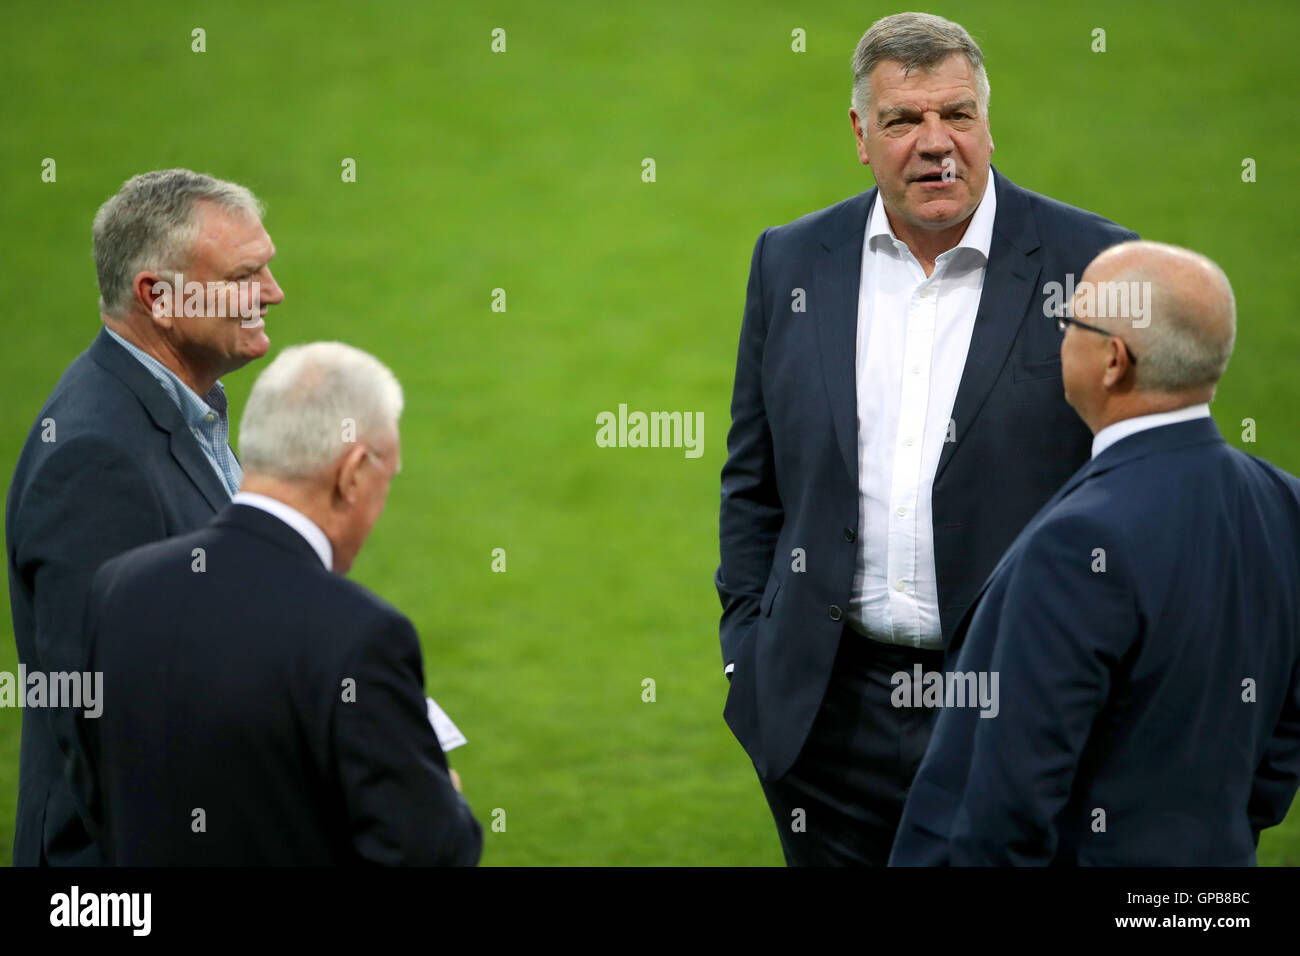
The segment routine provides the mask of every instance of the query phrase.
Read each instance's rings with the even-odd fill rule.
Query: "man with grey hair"
[[[1091,458],[1026,527],[1005,555],[953,636],[954,672],[997,674],[999,706],[993,720],[972,709],[944,708],[909,796],[890,863],[908,865],[1254,865],[1259,832],[1284,820],[1300,780],[1300,480],[1226,444],[1207,407],[1232,351],[1236,326],[1233,292],[1221,268],[1202,255],[1172,246],[1137,241],[1116,246],[1099,255],[1085,272],[1069,315],[1060,317],[1064,394],[1093,434]],[[1118,311],[1103,305],[1122,287],[1130,306]]]
[[[227,508],[201,530],[133,550],[105,564],[94,579],[86,611],[91,670],[103,672],[104,713],[81,722],[86,762],[75,776],[87,819],[107,860],[114,865],[231,865],[440,864],[474,865],[483,839],[426,714],[421,649],[414,627],[402,613],[344,576],[384,507],[392,478],[400,469],[399,419],[403,394],[393,374],[373,356],[338,342],[289,347],[257,378],[241,422],[240,445],[246,471],[241,489]]]
[[[788,864],[885,864],[906,794],[929,738],[935,711],[897,703],[899,676],[941,669],[944,646],[1002,552],[1033,514],[1087,457],[1089,435],[1062,397],[1057,334],[1041,300],[1046,286],[1071,282],[1100,250],[1136,235],[1102,218],[1022,189],[991,167],[990,89],[982,52],[963,26],[927,13],[900,13],[872,24],[854,53],[850,121],[859,160],[873,170],[877,188],[763,233],[755,244],[740,337],[726,462],[721,480],[719,595],[721,656],[730,682],[724,717],[752,760],[774,816]]]
[[[149,172],[130,179],[99,210],[92,227],[102,327],[89,349],[70,364],[39,412],[19,458],[8,493],[6,523],[11,609],[19,659],[30,675],[77,671],[83,658],[82,609],[91,575],[102,562],[132,547],[199,527],[224,505],[240,484],[240,465],[228,446],[229,422],[221,376],[265,354],[270,345],[264,329],[267,307],[284,299],[268,265],[276,251],[261,222],[262,206],[247,188],[183,169]],[[75,745],[70,712],[46,707],[23,711],[18,804],[13,860],[15,865],[94,865],[98,855],[77,815],[63,771]]]

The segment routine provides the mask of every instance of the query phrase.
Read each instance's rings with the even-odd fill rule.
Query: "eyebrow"
[[[233,268],[229,274],[233,276],[237,275],[241,275],[247,272],[256,272],[270,263],[276,257],[277,251],[273,246],[271,254],[264,262],[254,261],[248,261]]]
[[[942,114],[947,114],[960,111],[976,112],[976,105],[974,101],[968,98],[942,104],[937,110]],[[919,111],[911,106],[899,105],[880,110],[877,118],[882,119],[903,116],[916,115]]]

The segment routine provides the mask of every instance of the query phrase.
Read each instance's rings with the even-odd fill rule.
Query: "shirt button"
[[[926,287],[921,289],[919,293],[921,297],[926,298],[931,295],[931,287]]]
[[[895,585],[895,589],[900,592],[905,591],[905,581],[899,580]]]
[[[205,421],[212,423],[215,419],[215,415],[211,413],[205,414]]]
[[[911,370],[911,374],[919,374],[920,370],[920,366],[913,366]]]
[[[836,605],[831,605],[829,608],[829,618],[833,621],[839,621],[842,617],[842,611],[840,607]]]
[[[845,527],[843,530],[844,539],[849,542],[855,541],[856,537],[856,530],[850,527]]]
[[[897,515],[900,517],[906,517],[906,507],[899,507],[897,510]]]
[[[908,447],[912,446],[914,440],[910,437],[904,439],[904,445]]]

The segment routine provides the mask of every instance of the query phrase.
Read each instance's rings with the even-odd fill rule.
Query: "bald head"
[[[1116,421],[1210,402],[1231,354],[1235,337],[1235,304],[1230,284],[1222,269],[1207,257],[1179,247],[1146,241],[1131,241],[1104,250],[1085,270],[1071,305],[1071,316],[1091,329],[1069,325],[1060,349],[1066,399],[1094,433]]]
[[[1091,303],[1078,296],[1076,306],[1095,317],[1090,319],[1076,312],[1076,316],[1122,337],[1137,360],[1134,388],[1141,391],[1177,393],[1214,387],[1225,370],[1235,339],[1235,303],[1229,280],[1221,268],[1208,257],[1180,247],[1148,241],[1130,241],[1104,250],[1085,270],[1080,287],[1093,291]],[[1128,310],[1107,307],[1127,296]],[[1117,289],[1126,295],[1111,294]]]

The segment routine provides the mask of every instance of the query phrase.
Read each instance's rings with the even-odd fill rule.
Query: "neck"
[[[329,540],[336,556],[339,552],[339,539],[331,517],[331,509],[329,503],[329,492],[313,482],[290,481],[245,471],[239,490],[272,498],[298,511],[319,527]]]
[[[178,349],[155,329],[151,321],[147,325],[131,318],[120,320],[102,316],[105,326],[165,366],[199,397],[204,397],[211,391],[220,375],[219,371],[204,370],[187,360]]]
[[[1110,425],[1132,418],[1172,411],[1209,402],[1213,396],[1213,388],[1207,390],[1199,389],[1193,392],[1165,393],[1132,392],[1125,395],[1113,397],[1084,421],[1095,435]]]
[[[953,248],[959,243],[973,218],[974,212],[959,223],[939,230],[931,230],[916,228],[898,219],[885,207],[887,217],[895,235],[904,242],[922,267],[927,277],[932,274],[937,257]]]

